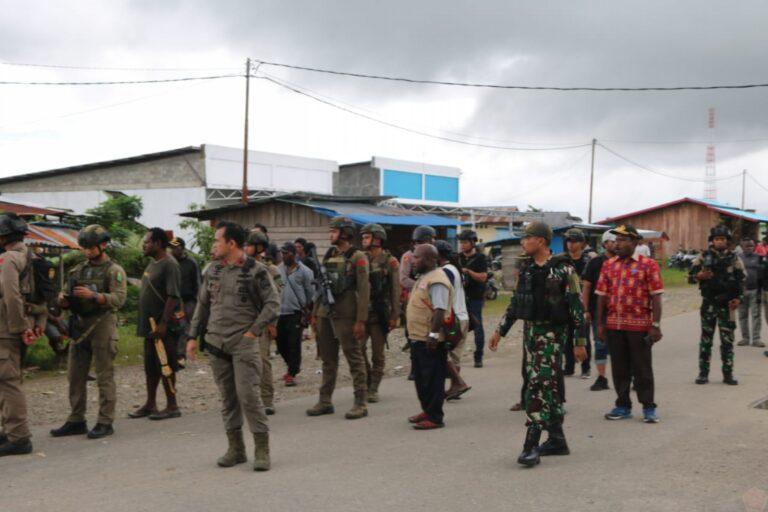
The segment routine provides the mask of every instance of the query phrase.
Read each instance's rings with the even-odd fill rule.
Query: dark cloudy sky
[[[30,1],[0,0],[0,61],[102,67],[207,68],[187,71],[94,71],[33,68],[0,65],[1,80],[84,80],[139,79],[239,71],[246,57],[350,71],[428,79],[534,85],[620,87],[768,83],[768,3],[760,1],[716,2],[698,0],[669,2],[561,1],[317,1]],[[589,143],[593,137],[631,159],[668,174],[699,180],[704,174],[705,140],[717,139],[718,175],[728,176],[746,169],[768,187],[768,90],[627,93],[547,92],[476,89],[380,82],[264,67],[262,71],[376,118],[426,132],[488,144],[536,147]],[[0,89],[0,176],[208,142],[242,146],[242,78],[214,82],[77,88],[5,86]],[[511,204],[568,210],[586,217],[590,148],[555,151],[514,151],[471,147],[428,138],[367,121],[258,80],[253,83],[251,148],[326,158],[345,163],[376,155],[462,167],[462,202],[466,204]],[[596,166],[595,219],[682,196],[702,197],[704,184],[656,176],[627,164],[598,147]],[[740,204],[741,179],[718,181],[718,199]],[[765,212],[768,192],[748,181],[746,206]],[[707,108],[717,108],[716,132],[707,130]]]

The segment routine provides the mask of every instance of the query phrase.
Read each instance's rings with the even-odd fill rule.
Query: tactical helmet
[[[412,236],[412,241],[420,243],[425,243],[433,241],[437,235],[436,230],[430,226],[422,225],[414,229]]]
[[[353,221],[347,217],[341,216],[336,217],[332,218],[329,225],[330,229],[338,229],[340,232],[340,238],[352,239],[355,234],[355,225]]]
[[[256,230],[252,230],[248,235],[246,240],[246,244],[254,246],[263,245],[266,249],[269,244],[269,240],[267,236],[263,232]]]
[[[26,234],[29,230],[26,222],[14,213],[7,213],[0,215],[0,236],[5,236],[16,233],[21,234]]]
[[[463,241],[469,241],[475,244],[478,242],[478,238],[477,233],[473,230],[463,230],[458,236],[458,240]]]
[[[434,244],[437,250],[440,257],[447,259],[454,253],[453,247],[446,241],[442,240],[437,240]]]
[[[709,241],[711,241],[716,237],[724,237],[729,240],[733,239],[732,238],[732,234],[730,230],[726,225],[721,224],[716,226],[711,229],[709,237]]]
[[[89,248],[98,246],[105,242],[109,242],[111,238],[109,233],[102,225],[92,224],[80,230],[78,234],[78,245],[82,248]]]
[[[586,242],[586,237],[583,231],[577,228],[571,228],[566,231],[565,236],[566,241]]]
[[[385,229],[379,224],[370,223],[363,226],[360,231],[360,234],[371,234],[374,239],[378,239],[384,242],[387,240],[387,234]]]
[[[534,221],[525,226],[523,234],[523,238],[532,237],[540,237],[545,239],[549,244],[553,237],[553,232],[550,226],[543,222],[539,221]]]

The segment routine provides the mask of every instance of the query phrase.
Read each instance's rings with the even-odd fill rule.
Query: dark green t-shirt
[[[180,267],[178,263],[172,256],[169,255],[163,259],[156,261],[152,259],[142,275],[139,299],[139,311],[137,325],[137,335],[146,337],[152,333],[149,318],[152,317],[159,323],[164,311],[166,301],[168,297],[180,298]]]

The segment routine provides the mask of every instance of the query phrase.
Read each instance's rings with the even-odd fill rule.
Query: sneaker
[[[474,363],[474,368],[483,368],[483,361],[481,360],[476,360]]]
[[[428,430],[442,428],[444,427],[444,423],[437,423],[427,419],[413,425],[413,428],[417,430]]]
[[[418,414],[408,418],[408,422],[413,424],[417,424],[423,421],[424,421],[428,420],[428,416],[426,413],[422,412]]]
[[[656,413],[656,408],[644,408],[643,411],[643,423],[658,423],[659,419]]]
[[[585,379],[585,380],[590,378],[591,377],[591,373],[590,371],[586,371],[581,373],[581,379]]]
[[[591,391],[595,391],[606,390],[610,389],[607,378],[603,376],[599,376],[590,388]]]
[[[763,348],[766,347],[765,343],[762,342],[762,341],[752,342],[752,346],[757,347]]]
[[[286,375],[284,378],[286,388],[287,387],[293,387],[297,386],[294,376]]]
[[[750,344],[748,340],[744,339],[741,339],[737,344],[737,346],[749,346]]]
[[[623,407],[616,407],[609,412],[610,413],[605,414],[605,418],[609,420],[620,420],[633,418],[632,417],[631,409]]]

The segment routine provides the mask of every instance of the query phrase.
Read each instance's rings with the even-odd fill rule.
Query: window
[[[383,180],[383,194],[400,198],[420,200],[423,198],[422,189],[422,174],[399,171],[385,169]]]
[[[459,183],[458,178],[430,175],[425,175],[425,185],[426,191],[424,199],[432,201],[451,202],[455,203],[459,201]]]

